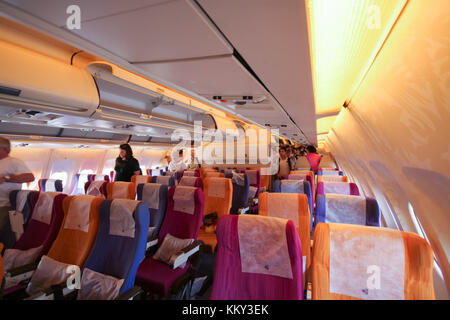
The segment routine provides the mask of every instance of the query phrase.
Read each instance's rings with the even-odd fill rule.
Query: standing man
[[[9,211],[11,210],[9,198],[9,193],[13,190],[17,190],[22,188],[22,183],[32,182],[35,178],[34,176],[22,160],[9,156],[11,145],[9,140],[0,137],[0,242],[4,243],[6,248],[11,248],[15,241],[14,233],[10,232]]]

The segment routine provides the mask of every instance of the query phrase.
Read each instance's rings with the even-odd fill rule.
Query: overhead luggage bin
[[[25,109],[81,116],[90,116],[99,105],[99,97],[94,80],[88,71],[76,67],[62,61],[4,41],[0,41],[0,101],[3,105]]]

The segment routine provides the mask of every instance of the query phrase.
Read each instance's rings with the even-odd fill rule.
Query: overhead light
[[[409,0],[354,0],[342,1],[320,0],[306,0],[307,9],[312,67],[315,97],[316,113],[321,114],[340,110],[344,103],[353,96],[383,45],[400,14]]]

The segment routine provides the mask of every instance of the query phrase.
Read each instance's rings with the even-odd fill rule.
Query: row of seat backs
[[[55,192],[62,192],[63,190],[63,184],[62,180],[58,179],[39,179],[38,182],[39,191],[46,192],[46,191]]]
[[[218,241],[218,248],[211,299],[216,300],[295,300],[303,298],[304,280],[307,276],[309,265],[312,273],[312,300],[382,299],[434,299],[433,278],[433,255],[430,245],[422,238],[412,233],[382,228],[344,224],[320,223],[315,231],[310,265],[306,263],[305,274],[301,271],[305,253],[303,248],[309,248],[309,244],[304,245],[305,240],[300,237],[293,220],[273,216],[229,215],[219,219],[216,230]],[[369,280],[374,271],[382,279],[378,282]],[[303,205],[306,210],[307,204],[305,195],[290,195],[302,198]],[[309,221],[308,217],[302,217],[305,224]]]

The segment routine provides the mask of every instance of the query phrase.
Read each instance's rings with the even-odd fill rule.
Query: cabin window
[[[115,161],[114,157],[113,159],[110,159],[106,160],[104,165],[102,173],[103,175],[107,175],[109,176],[111,171],[114,171]]]

